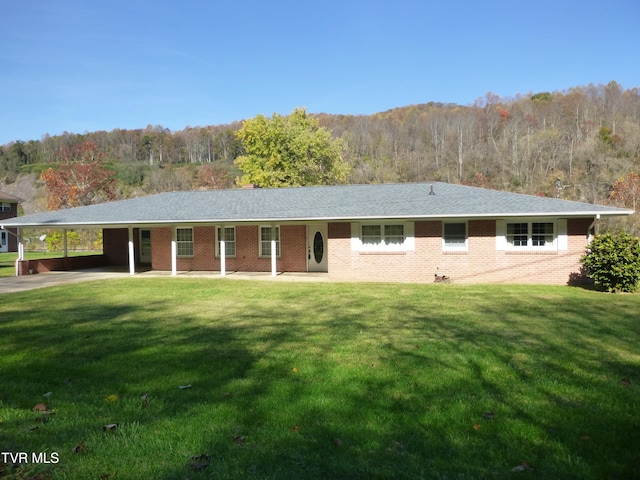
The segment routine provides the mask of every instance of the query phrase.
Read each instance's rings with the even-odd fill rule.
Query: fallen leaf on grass
[[[38,403],[30,410],[35,411],[43,412],[47,411],[47,407],[46,403]]]
[[[43,393],[43,397],[48,398],[54,393],[50,391],[48,393],[47,391],[44,395]]]
[[[115,431],[119,424],[117,423],[111,423],[113,424],[109,424],[105,425],[102,427],[103,431]]]
[[[390,447],[386,448],[388,452],[394,452],[398,454],[406,454],[407,450],[406,446],[399,442],[395,441],[393,441]]]
[[[480,424],[476,423],[473,426],[473,427],[475,430],[479,430],[481,428]]]
[[[294,372],[292,373],[297,373],[298,371],[299,370],[295,367],[293,367],[292,371]]]
[[[629,386],[631,382],[629,378],[622,378],[621,380],[621,384],[627,386],[628,384]]]
[[[301,427],[297,425],[293,427],[290,430],[293,432],[297,432],[299,431]]]
[[[184,390],[185,389],[189,389],[193,386],[190,384],[186,385],[181,385],[177,388]]]
[[[115,394],[111,394],[107,396],[106,399],[108,402],[112,403],[118,400],[118,396]]]
[[[76,454],[83,453],[87,450],[86,449],[85,445],[81,442],[79,442],[72,450],[73,453]]]
[[[205,454],[194,456],[191,457],[192,461],[191,465],[190,465],[193,470],[199,471],[209,466],[211,459],[209,455]]]
[[[195,455],[191,457],[192,461],[204,461],[208,462],[212,459],[211,458],[209,455],[205,454],[201,454],[199,455]]]
[[[523,462],[523,463],[513,468],[512,469],[513,472],[521,472],[531,470],[535,469],[534,468],[529,462]]]

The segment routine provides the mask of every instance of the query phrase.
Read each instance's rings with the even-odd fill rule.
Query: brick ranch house
[[[18,216],[18,206],[21,201],[19,198],[0,191],[0,223],[3,223],[3,220],[10,219]],[[0,253],[11,252],[16,252],[18,248],[17,235],[16,229],[10,229],[6,230],[0,230]]]
[[[26,216],[4,222],[6,227],[30,227],[62,229],[103,228],[103,254],[96,260],[103,265],[125,265],[133,275],[140,264],[176,275],[178,271],[213,271],[222,276],[235,272],[270,272],[274,277],[282,272],[326,272],[330,281],[433,282],[435,276],[447,276],[455,282],[566,284],[580,279],[580,259],[601,218],[633,214],[632,210],[443,183],[421,184],[395,184],[330,186],[173,192]],[[47,265],[45,261],[24,261],[23,272],[83,267],[76,258],[60,259],[57,265]]]

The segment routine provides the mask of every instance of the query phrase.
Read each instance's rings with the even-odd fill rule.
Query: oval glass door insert
[[[324,242],[323,237],[321,232],[317,231],[314,236],[313,247],[314,258],[317,263],[321,263],[323,259],[324,251]]]

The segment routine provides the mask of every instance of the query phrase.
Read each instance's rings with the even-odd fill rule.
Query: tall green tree
[[[270,118],[260,115],[252,119],[244,121],[242,127],[236,134],[243,144],[245,154],[237,158],[235,162],[244,174],[237,180],[239,184],[256,184],[263,187],[277,187],[334,184],[346,183],[349,171],[349,167],[342,157],[342,144],[340,140],[332,138],[331,133],[325,128],[319,126],[318,121],[307,114],[305,109],[295,109],[288,117],[275,114]]]

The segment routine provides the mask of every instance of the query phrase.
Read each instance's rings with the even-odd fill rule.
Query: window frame
[[[442,221],[442,251],[468,251],[468,221],[457,221],[451,220],[449,221]],[[464,225],[464,240],[462,243],[458,243],[448,244],[447,240],[446,225]]]
[[[175,231],[176,251],[176,257],[181,258],[193,258],[195,250],[194,245],[195,242],[194,229],[193,227],[176,227]],[[180,239],[180,231],[190,231],[190,240]],[[189,247],[190,253],[187,250],[187,253],[181,253],[181,247]]]
[[[260,225],[258,229],[258,258],[271,258],[271,233],[269,235],[269,240],[263,240],[262,234],[263,230],[267,229],[271,232],[272,226],[268,225]],[[276,237],[276,258],[281,258],[281,232],[280,225],[275,225]],[[264,243],[268,244],[268,253],[263,253],[263,245]]]
[[[7,202],[0,202],[0,212],[7,213],[13,212],[12,211],[12,204]]]
[[[504,233],[504,239],[505,249],[509,251],[553,251],[559,249],[559,241],[560,231],[558,221],[554,219],[542,218],[524,218],[520,219],[509,219],[505,220]],[[542,225],[551,226],[551,233],[545,230],[542,232],[534,232],[534,225],[538,226]],[[519,230],[509,233],[510,225],[526,225],[526,233],[522,231],[522,226]],[[514,244],[515,238],[510,239],[510,237],[520,237],[519,242],[523,241],[521,237],[526,237],[526,243],[522,243],[518,245]],[[544,245],[534,244],[540,240],[534,237],[547,237]]]
[[[220,236],[221,230],[224,231],[228,229],[233,230],[233,240],[227,240],[225,237],[225,258],[236,258],[237,252],[237,247],[236,226],[217,226],[215,232],[216,239],[215,250],[215,254],[216,258],[220,258]],[[233,254],[230,254],[230,246],[233,245]]]
[[[414,223],[401,221],[373,221],[369,222],[352,223],[352,239],[351,246],[353,251],[366,252],[402,252],[415,250]],[[402,226],[402,242],[391,240],[401,237],[393,229],[398,226]],[[375,231],[372,227],[378,227],[379,236]],[[376,242],[369,241],[376,238],[380,239]]]

